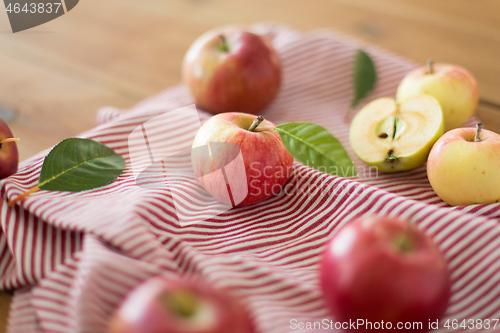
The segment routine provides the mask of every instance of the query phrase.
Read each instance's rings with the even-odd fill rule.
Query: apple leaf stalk
[[[482,128],[482,123],[478,123],[477,125],[476,123],[476,131],[474,139],[474,142],[478,142],[482,141],[480,137],[481,132]]]
[[[0,143],[0,149],[1,147],[4,143],[11,142],[20,142],[20,139],[18,138],[6,138],[8,139],[1,140]]]
[[[37,192],[39,190],[39,186],[37,185],[35,186],[23,193],[13,199],[9,200],[8,205],[10,207],[23,200],[27,197],[33,193]]]

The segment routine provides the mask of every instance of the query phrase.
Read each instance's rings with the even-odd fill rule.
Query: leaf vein
[[[49,183],[55,179],[68,172],[82,165],[99,159],[111,157],[109,156],[105,156],[101,157],[97,157],[89,160],[85,160],[84,162],[77,164],[74,166],[59,173],[44,181],[43,183],[39,184],[39,187],[42,188],[45,184]]]

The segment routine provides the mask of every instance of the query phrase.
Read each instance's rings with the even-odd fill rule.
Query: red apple
[[[281,65],[279,57],[268,39],[241,28],[229,27],[207,32],[196,40],[187,53],[183,65],[183,79],[189,88],[197,106],[214,114],[225,112],[241,112],[256,113],[267,107],[274,98],[279,90],[281,79]]]
[[[13,135],[7,124],[0,117],[0,179],[6,178],[17,172],[18,168],[19,158],[17,145],[15,142],[20,140],[12,137]]]
[[[429,156],[427,166],[428,177],[431,185],[440,198],[449,204],[455,206],[461,205],[494,203],[500,201],[500,135],[494,132],[486,130],[481,131],[482,125],[478,124],[476,129],[472,128],[459,128],[448,132],[439,139],[433,147]]]
[[[284,146],[278,133],[272,131],[275,125],[259,116],[242,113],[225,113],[214,116],[204,123],[196,135],[192,147],[192,164],[194,172],[204,188],[214,197],[225,204],[242,207],[252,205],[262,201],[281,191],[290,174],[293,158]],[[208,147],[208,152],[198,149],[196,147]],[[223,175],[217,176],[221,170]]]
[[[380,216],[368,216],[352,222],[340,229],[328,243],[322,258],[320,270],[321,285],[325,302],[337,321],[345,322],[354,321],[361,325],[356,327],[361,331],[381,331],[366,325],[368,321],[379,325],[383,320],[385,329],[391,328],[395,331],[399,322],[405,323],[422,322],[422,328],[416,327],[404,331],[417,332],[427,332],[429,320],[434,322],[442,317],[446,311],[450,295],[450,277],[446,261],[431,238],[408,221],[402,219]]]
[[[224,291],[216,289],[200,281],[184,280],[174,280],[161,277],[157,277],[146,281],[130,293],[112,317],[107,332],[112,333],[254,333],[254,325],[238,300]]]

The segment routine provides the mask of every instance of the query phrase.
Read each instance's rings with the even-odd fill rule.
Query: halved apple
[[[356,155],[368,165],[377,167],[382,172],[394,172],[410,170],[424,164],[434,143],[442,136],[444,123],[442,110],[438,101],[430,95],[420,95],[406,100],[399,104],[392,98],[380,98],[373,101],[360,110],[353,120],[350,127],[350,143]]]

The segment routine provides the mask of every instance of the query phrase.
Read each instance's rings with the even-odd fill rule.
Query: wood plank
[[[0,98],[1,104],[16,111],[18,117],[8,123],[14,135],[22,139],[18,144],[21,161],[55,144],[64,138],[71,137],[85,130],[95,126],[95,118],[98,108],[104,105],[110,104],[125,108],[136,101],[134,100],[97,86],[76,75],[70,76],[63,73],[57,73],[56,69],[48,67],[42,67],[15,57],[9,57],[0,53],[0,72],[11,80],[0,80]]]
[[[7,323],[7,316],[12,296],[13,295],[9,292],[0,291],[0,333],[4,333]]]
[[[485,125],[484,128],[495,132],[500,134],[500,108],[497,104],[493,104],[487,101],[481,101],[478,107],[477,114],[479,118],[483,123]]]
[[[118,5],[113,1],[100,3],[96,0],[89,0],[79,5],[78,10],[48,24],[57,33],[40,36],[25,35],[22,41],[10,39],[11,47],[22,47],[23,52],[31,52],[34,57],[45,56],[53,61],[77,69],[123,88],[125,92],[136,91],[144,95],[153,93],[180,80],[179,66],[185,51],[193,40],[204,31],[214,26],[233,23],[248,24],[257,21],[276,20],[303,29],[331,27],[387,48],[420,62],[432,57],[439,61],[457,63],[470,69],[480,80],[483,96],[491,100],[498,100],[495,86],[500,86],[500,70],[495,57],[500,51],[500,29],[475,20],[462,21],[449,14],[421,8],[417,1],[381,0],[318,0],[315,6],[301,0],[255,0],[251,2],[240,0],[186,1],[171,1],[167,2],[149,1],[139,2],[124,0]],[[473,1],[463,1],[469,3],[469,7],[459,6],[461,15],[465,15]],[[127,25],[120,21],[116,17],[127,17]],[[85,26],[86,33],[82,35],[80,26]]]

